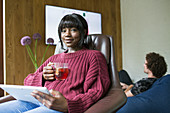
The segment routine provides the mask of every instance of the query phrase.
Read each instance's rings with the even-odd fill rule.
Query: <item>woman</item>
[[[17,106],[13,107],[13,109],[17,109],[19,111],[26,112],[56,113],[60,112],[81,113],[85,112],[89,107],[100,99],[107,91],[110,85],[110,81],[108,73],[107,64],[105,59],[102,53],[98,51],[94,50],[89,50],[84,43],[84,39],[87,38],[88,26],[86,20],[81,16],[77,14],[70,14],[63,17],[59,25],[58,29],[60,41],[65,43],[68,49],[63,53],[52,56],[43,63],[34,74],[29,74],[24,81],[24,85],[33,86],[41,86],[47,87],[47,89],[51,91],[52,96],[43,93],[39,91],[35,91],[31,93],[34,97],[40,101],[44,105],[36,105],[29,103],[24,102],[20,102],[26,109],[21,108]],[[68,63],[69,72],[68,77],[64,80],[57,80],[55,76],[55,70],[53,66],[54,62],[64,63]],[[17,101],[13,101],[5,104],[10,104],[14,105],[20,103]],[[5,110],[5,105],[0,103],[0,112],[4,108]],[[7,111],[4,113],[8,113]]]

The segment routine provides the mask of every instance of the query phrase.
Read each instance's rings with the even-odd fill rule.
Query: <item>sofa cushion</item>
[[[162,77],[155,82],[150,89],[138,95],[132,97],[128,97],[127,102],[117,113],[169,113],[170,111],[170,106],[169,108],[170,100],[170,75],[167,75]]]

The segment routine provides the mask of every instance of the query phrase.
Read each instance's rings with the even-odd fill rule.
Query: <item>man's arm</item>
[[[134,85],[129,85],[129,87],[124,91],[127,97],[130,97],[134,96],[131,92],[131,90],[130,90],[133,86]]]

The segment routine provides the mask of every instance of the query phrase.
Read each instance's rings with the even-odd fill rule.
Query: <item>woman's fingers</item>
[[[50,109],[61,111],[67,112],[68,107],[67,105],[67,101],[63,95],[58,91],[52,90],[51,94],[53,94],[53,96],[49,95],[39,91],[36,90],[32,92],[31,95],[33,96],[44,105]]]
[[[51,96],[45,93],[35,90],[30,94],[37,99],[37,100],[43,104],[43,105],[48,106],[49,102],[47,102],[51,99],[49,98],[53,98]]]
[[[54,74],[55,70],[53,70],[52,66],[46,66],[45,68],[44,66],[43,73],[43,78],[46,80],[54,80],[55,79],[55,75]]]
[[[47,66],[43,68],[43,72],[45,73],[49,73],[54,72],[53,67],[51,66]]]
[[[37,90],[36,90],[32,92],[31,95],[36,98],[39,102],[43,103],[43,96],[40,96],[37,92]]]
[[[51,66],[55,64],[51,62],[50,61],[47,65],[47,66]]]
[[[44,79],[47,80],[54,80],[55,78],[54,74],[43,74]]]
[[[49,92],[55,97],[59,97],[63,95],[60,93],[60,92],[53,89],[52,88]]]

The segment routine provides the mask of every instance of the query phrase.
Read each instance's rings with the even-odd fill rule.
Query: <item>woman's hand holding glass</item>
[[[43,78],[46,80],[55,80],[55,69],[53,67],[54,63],[50,63],[52,62],[48,63],[46,67],[43,68]]]

